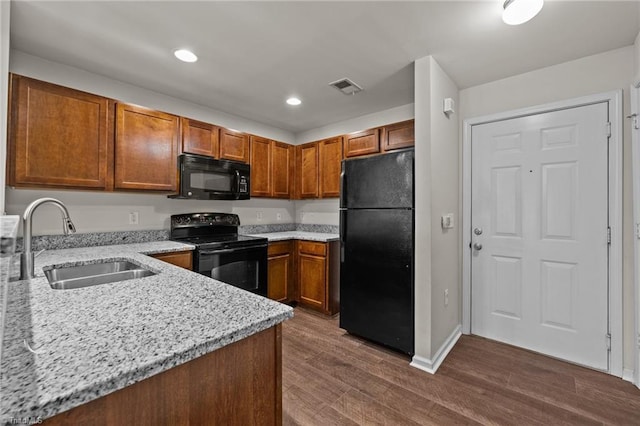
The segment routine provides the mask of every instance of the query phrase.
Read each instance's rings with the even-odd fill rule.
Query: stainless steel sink
[[[122,281],[136,278],[140,278],[155,275],[155,273],[129,261],[111,261],[101,263],[55,268],[43,271],[53,289],[72,289]]]

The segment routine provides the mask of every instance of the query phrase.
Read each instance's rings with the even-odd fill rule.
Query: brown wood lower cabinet
[[[269,243],[268,254],[268,297],[279,302],[296,302],[303,306],[331,315],[339,313],[339,242],[321,242],[302,240],[290,240]]]
[[[160,260],[189,270],[193,270],[192,251],[188,250],[188,251],[175,252],[167,253],[159,253],[150,256]]]
[[[208,424],[231,425],[282,425],[282,379],[281,324],[273,327],[112,393],[45,420],[42,424],[51,425],[87,424],[96,425],[201,425]]]
[[[298,262],[297,275],[298,301],[300,305],[309,307],[330,315],[336,314],[339,310],[339,242],[320,242],[301,240],[296,242]]]
[[[287,302],[295,300],[294,279],[294,258],[293,241],[281,241],[270,243],[268,247],[268,298],[281,302]]]

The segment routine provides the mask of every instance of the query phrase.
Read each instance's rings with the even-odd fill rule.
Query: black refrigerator
[[[414,152],[410,149],[368,157],[342,160],[340,207],[340,233],[341,255],[340,282],[340,327],[351,333],[409,354],[414,352]]]

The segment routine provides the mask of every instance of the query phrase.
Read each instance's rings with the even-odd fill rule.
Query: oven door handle
[[[198,251],[199,255],[219,255],[223,254],[234,253],[242,251],[252,250],[254,249],[268,247],[265,245],[258,245],[260,246],[255,246],[239,248],[232,249],[210,250],[202,250]]]

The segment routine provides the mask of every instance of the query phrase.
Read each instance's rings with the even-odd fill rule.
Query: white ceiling
[[[547,1],[541,13],[527,24],[512,28],[501,21],[502,0],[487,1],[337,2],[271,2],[101,1],[97,2],[13,1],[11,7],[11,48],[35,55],[287,130],[296,132],[413,102],[413,61],[431,54],[461,89],[524,72],[632,44],[639,30],[639,3],[634,1]],[[354,96],[344,95],[327,84],[345,76],[364,87],[364,91]],[[172,56],[173,49],[189,47],[200,57],[196,64],[181,63]],[[283,103],[291,94],[299,96],[304,103],[296,109]]]

